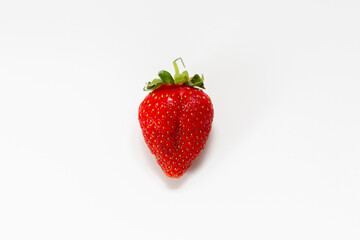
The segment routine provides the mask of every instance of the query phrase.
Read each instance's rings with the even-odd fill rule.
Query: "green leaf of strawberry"
[[[187,83],[189,79],[189,75],[187,71],[183,71],[180,75],[180,73],[175,73],[174,77],[175,79],[175,84],[182,84]]]
[[[203,84],[204,79],[203,74],[201,78],[198,74],[196,74],[188,81],[188,85],[190,86],[194,86],[199,87],[205,89],[204,86],[204,82]]]
[[[163,81],[160,79],[155,79],[151,82],[148,82],[146,86],[144,87],[144,91],[150,90],[154,90],[162,85]]]
[[[171,84],[174,83],[174,80],[171,74],[168,72],[164,70],[161,70],[158,74],[158,75],[161,79],[163,83],[167,84]]]

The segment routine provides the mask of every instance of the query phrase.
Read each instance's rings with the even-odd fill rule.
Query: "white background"
[[[47,1],[2,1],[0,5],[0,240],[19,239],[157,239],[360,239],[360,232],[360,1],[204,1],[87,1],[83,0]],[[161,69],[172,70],[172,59],[182,56],[190,74],[203,73],[208,94],[213,100],[215,115],[212,131],[205,150],[186,175],[177,180],[165,177],[144,143],[137,119],[138,106],[146,94],[142,90],[145,81],[151,81]]]

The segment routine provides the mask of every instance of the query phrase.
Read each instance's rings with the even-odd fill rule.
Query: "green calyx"
[[[188,71],[184,71],[180,74],[179,69],[176,62],[177,60],[181,60],[182,64],[185,69],[184,61],[180,58],[178,58],[173,61],[175,72],[174,78],[168,71],[162,70],[158,73],[159,78],[157,78],[150,82],[146,83],[146,86],[144,87],[144,91],[151,91],[156,89],[162,85],[165,84],[176,84],[178,85],[185,84],[189,86],[202,88],[205,89],[203,81],[204,81],[204,77],[202,74],[201,77],[197,74],[191,77],[189,77]]]

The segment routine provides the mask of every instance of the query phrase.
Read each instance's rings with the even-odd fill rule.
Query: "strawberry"
[[[197,74],[190,78],[187,71],[180,73],[176,62],[179,58],[173,62],[175,70],[174,78],[168,71],[160,71],[159,74],[160,79],[155,79],[147,84],[144,90],[152,90],[145,98],[139,106],[139,110],[138,117],[144,138],[151,151],[156,157],[158,163],[167,176],[178,178],[184,174],[203,149],[208,138],[210,132],[214,114],[212,104],[208,95],[200,89],[204,89],[203,78]]]

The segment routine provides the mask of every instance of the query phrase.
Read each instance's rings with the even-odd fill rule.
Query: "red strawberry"
[[[177,59],[174,62],[175,73],[174,78],[167,71],[160,71],[159,74],[160,79],[155,79],[147,84],[144,90],[154,90],[147,95],[140,105],[138,117],[143,134],[146,142],[151,151],[156,157],[158,163],[167,176],[176,178],[182,176],[192,164],[193,160],[197,158],[204,147],[210,132],[213,119],[213,107],[210,98],[199,88],[204,88],[203,82],[203,78],[196,74],[190,79],[186,70],[180,74],[176,63]]]

